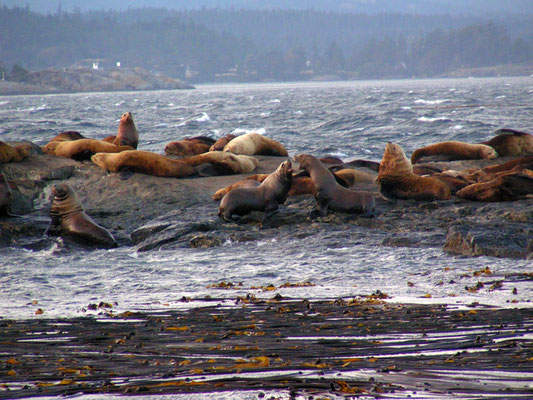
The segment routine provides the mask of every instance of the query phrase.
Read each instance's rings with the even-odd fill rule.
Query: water
[[[292,156],[304,152],[320,156],[331,154],[347,160],[362,158],[380,161],[386,141],[402,144],[407,154],[424,145],[442,140],[459,140],[473,143],[489,139],[496,129],[504,127],[527,131],[533,127],[533,78],[493,78],[487,79],[383,81],[200,86],[194,91],[126,92],[0,97],[0,140],[30,140],[42,145],[62,130],[78,130],[87,137],[102,138],[116,133],[121,113],[131,110],[140,134],[140,149],[162,153],[165,143],[200,134],[218,137],[231,132],[257,131],[282,142]],[[481,290],[477,293],[468,293],[464,286],[474,286],[479,279],[472,274],[488,266],[494,272],[494,281],[514,272],[532,271],[532,262],[485,257],[471,258],[454,257],[434,248],[391,248],[368,242],[363,233],[359,232],[335,232],[301,238],[242,243],[227,243],[218,248],[168,250],[139,253],[130,248],[66,254],[56,252],[54,248],[36,252],[14,248],[2,249],[0,276],[0,316],[6,318],[24,318],[86,315],[88,304],[102,301],[114,304],[114,311],[181,308],[204,304],[200,302],[184,303],[178,301],[184,296],[198,299],[208,295],[232,305],[236,297],[248,293],[267,298],[279,293],[284,296],[315,298],[331,298],[369,294],[379,290],[391,296],[393,301],[468,304],[474,301],[508,307],[529,307],[533,288],[525,282],[514,282],[497,291]],[[264,291],[255,287],[311,281],[312,286]],[[207,287],[223,281],[243,284],[236,289],[227,290]],[[41,315],[34,315],[39,308],[45,312]],[[516,286],[518,295],[511,293]]]

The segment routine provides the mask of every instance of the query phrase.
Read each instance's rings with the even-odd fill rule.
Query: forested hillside
[[[358,78],[394,78],[442,76],[458,69],[485,67],[504,64],[533,64],[533,28],[530,23],[531,15],[516,16],[511,19],[490,21],[472,17],[420,16],[401,14],[379,14],[373,15],[311,11],[267,10],[262,11],[215,9],[172,11],[157,9],[134,9],[122,12],[56,13],[46,15],[35,13],[26,8],[1,7],[0,12],[0,69],[9,80],[24,79],[24,71],[77,66],[89,66],[96,61],[108,68],[120,62],[123,67],[139,67],[196,82],[231,80],[237,81],[287,80],[316,79],[321,77]]]

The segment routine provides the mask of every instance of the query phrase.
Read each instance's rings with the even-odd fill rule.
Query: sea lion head
[[[385,148],[384,155],[379,168],[378,175],[398,175],[413,174],[413,168],[411,162],[407,158],[402,147],[400,145],[390,142],[388,142]]]
[[[314,159],[316,158],[311,155],[307,154],[299,154],[293,159],[300,164],[298,168],[303,169],[305,170],[312,164]]]
[[[51,213],[52,215],[61,216],[77,212],[83,211],[83,206],[82,208],[81,202],[76,192],[71,186],[65,183],[60,183],[52,187],[52,193],[54,197],[52,204]]]
[[[126,123],[128,124],[133,123],[133,116],[131,112],[126,112],[122,114],[120,123]]]
[[[281,178],[285,180],[289,180],[292,179],[292,175],[293,171],[292,168],[292,164],[290,160],[287,160],[282,163],[278,167],[276,172],[279,174]]]
[[[21,159],[25,158],[30,154],[32,149],[31,145],[27,143],[23,143],[15,147],[15,148]]]
[[[480,153],[482,158],[485,159],[494,159],[498,157],[498,153],[497,152],[493,147],[486,145],[482,145],[484,144],[480,145]]]

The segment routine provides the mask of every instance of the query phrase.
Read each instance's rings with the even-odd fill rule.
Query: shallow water
[[[140,134],[140,149],[161,152],[168,141],[199,135],[218,137],[230,132],[257,131],[282,142],[292,156],[304,152],[320,156],[332,154],[347,160],[358,158],[380,161],[386,141],[401,143],[408,155],[418,147],[438,141],[455,140],[478,142],[491,138],[494,130],[504,127],[527,131],[533,126],[533,78],[495,78],[489,79],[381,81],[199,86],[196,90],[180,91],[127,92],[0,97],[0,140],[30,140],[42,145],[62,130],[78,130],[87,137],[102,138],[115,133],[122,113],[131,110]],[[2,249],[0,276],[0,316],[7,318],[34,317],[37,309],[45,311],[40,317],[85,315],[88,304],[102,302],[115,303],[114,311],[175,308],[191,306],[179,301],[182,297],[202,298],[209,295],[231,304],[238,295],[252,293],[258,296],[271,297],[278,293],[284,296],[315,298],[367,295],[379,290],[391,296],[391,301],[442,302],[457,304],[476,302],[509,307],[530,307],[533,289],[527,281],[505,283],[502,290],[490,291],[487,287],[476,293],[467,292],[464,286],[473,286],[480,280],[498,280],[512,273],[532,272],[532,262],[485,257],[473,258],[454,257],[434,248],[394,248],[368,242],[362,229],[352,232],[334,232],[287,240],[225,244],[219,248],[167,250],[137,253],[130,248],[66,254],[54,248],[36,252],[14,248]],[[309,281],[313,286],[264,291],[255,287]],[[235,289],[228,290],[206,287],[221,282],[243,283]],[[486,267],[492,270],[494,278],[472,274]]]

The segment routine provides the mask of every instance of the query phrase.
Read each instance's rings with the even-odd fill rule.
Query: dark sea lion
[[[355,213],[360,214],[365,217],[371,217],[375,215],[375,200],[373,195],[369,192],[350,190],[338,184],[333,175],[318,159],[311,155],[301,154],[294,159],[300,163],[300,168],[305,169],[309,174],[316,189],[315,200],[316,198],[316,209],[311,213],[311,217],[318,215],[323,216],[327,215],[327,209],[345,213]]]
[[[15,146],[12,146],[0,140],[0,164],[5,164],[13,162],[19,162],[26,158],[30,154],[32,149],[30,144],[23,144]]]
[[[281,143],[257,133],[251,132],[237,137],[230,141],[224,148],[224,152],[230,152],[234,154],[251,156],[256,155],[261,155],[282,156],[287,157],[288,155],[287,151]]]
[[[137,150],[139,137],[138,132],[134,123],[132,113],[126,111],[121,117],[119,124],[118,130],[114,144],[124,146],[129,146]]]
[[[81,132],[73,131],[65,131],[60,133],[49,141],[49,142],[60,141],[73,141],[81,139],[85,139],[87,138],[80,133]]]
[[[439,200],[447,200],[451,198],[451,192],[448,186],[444,183],[435,178],[419,176],[413,173],[413,167],[400,145],[389,142],[386,146],[384,154],[376,180],[380,186],[380,193],[386,200],[397,199],[409,199],[426,201]]]
[[[0,170],[0,217],[7,216],[11,216],[10,212],[10,208],[12,203],[12,192],[10,187],[4,174]]]
[[[223,151],[225,146],[232,140],[238,136],[231,134],[227,134],[217,140],[210,148],[209,151]]]
[[[53,186],[52,191],[54,197],[50,211],[51,223],[47,230],[47,234],[53,236],[61,236],[72,240],[81,244],[104,248],[112,248],[117,247],[117,243],[112,235],[108,230],[94,222],[85,212],[78,196],[72,187],[67,184],[64,183]]]
[[[469,185],[460,190],[456,193],[457,197],[474,201],[490,202],[513,201],[527,198],[533,195],[533,171],[527,170],[513,171],[505,173],[500,173],[490,180]]]
[[[222,217],[227,221],[231,221],[233,215],[245,215],[253,211],[264,211],[267,218],[279,210],[279,204],[283,204],[286,200],[292,183],[292,163],[288,160],[280,164],[274,172],[268,175],[266,179],[258,186],[252,187],[243,187],[232,190],[223,197],[220,203],[218,215]]]
[[[93,154],[100,153],[116,153],[127,150],[133,150],[133,148],[129,146],[121,146],[94,139],[80,139],[73,141],[56,141],[50,142],[43,147],[43,151],[48,154],[60,157],[65,157],[80,161],[90,159]]]
[[[213,172],[220,174],[240,174],[249,173],[256,169],[259,163],[259,161],[254,157],[243,155],[238,155],[227,152],[219,152],[215,151],[202,154],[181,159],[181,161],[195,167],[204,164],[211,164],[215,171]]]
[[[500,129],[495,132],[496,136],[488,141],[481,143],[490,146],[495,149],[499,157],[512,156],[519,156],[527,154],[533,154],[533,135],[528,133],[518,131],[504,128],[505,129]]]
[[[165,146],[164,150],[167,155],[190,156],[202,154],[210,151],[210,147],[215,143],[214,139],[208,137],[202,136],[197,136],[199,137],[188,138],[178,141],[174,141],[170,142]]]
[[[103,169],[113,172],[120,172],[124,171],[135,172],[161,177],[172,177],[177,178],[195,175],[197,172],[193,167],[180,160],[173,160],[163,155],[145,151],[135,150],[131,150],[118,153],[97,153],[90,158],[94,163]]]
[[[415,164],[423,158],[428,158],[432,161],[449,161],[475,159],[493,159],[498,157],[498,153],[492,147],[482,144],[472,144],[456,141],[448,141],[434,144],[415,150],[411,157],[411,163]]]

